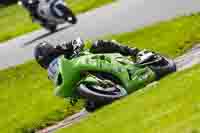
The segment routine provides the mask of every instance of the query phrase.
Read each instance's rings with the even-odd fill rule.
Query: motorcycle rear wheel
[[[56,31],[57,27],[57,25],[50,25],[48,28],[48,30],[52,33],[54,33]]]
[[[150,66],[150,68],[156,72],[157,78],[158,79],[159,79],[168,74],[174,72],[176,72],[177,68],[175,62],[172,60],[162,56],[163,60],[165,60],[165,62],[168,62],[166,64],[162,66],[160,65],[157,66],[155,65]]]
[[[57,27],[57,25],[53,24],[42,24],[43,27],[48,30],[52,33],[54,33],[56,31]]]

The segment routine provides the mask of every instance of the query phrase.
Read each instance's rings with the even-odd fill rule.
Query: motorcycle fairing
[[[121,54],[116,53],[112,54],[89,54],[85,53],[85,55],[81,56],[71,59],[67,59],[63,56],[59,57],[58,62],[58,70],[56,78],[56,85],[55,94],[58,96],[65,97],[69,97],[73,95],[74,94],[79,83],[84,77],[82,77],[82,74],[89,71],[102,72],[109,73],[116,77],[121,81],[122,85],[126,90],[129,93],[143,87],[151,82],[155,80],[155,74],[150,68],[134,64],[133,62],[126,57],[121,55]],[[90,75],[85,75],[88,76]]]

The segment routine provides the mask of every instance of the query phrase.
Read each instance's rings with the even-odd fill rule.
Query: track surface
[[[95,10],[78,16],[79,22],[78,24],[74,26],[64,25],[60,26],[60,31],[56,32],[56,34],[48,34],[48,32],[44,30],[39,30],[11,40],[0,45],[0,68],[2,69],[19,64],[23,63],[28,60],[33,58],[32,51],[35,45],[39,42],[46,40],[55,44],[59,42],[73,39],[79,36],[85,39],[94,39],[100,36],[122,32],[132,31],[134,29],[148,25],[158,21],[165,20],[174,17],[178,15],[182,15],[200,11],[200,0],[136,0],[120,0],[117,2],[109,5]],[[197,46],[186,54],[176,59],[178,70],[182,70],[200,62],[200,46]],[[50,133],[56,130],[56,129],[72,125],[88,115],[88,111],[82,110],[81,112],[76,114],[53,126],[40,131],[38,132],[46,133]]]
[[[200,0],[117,0],[119,1],[114,3],[92,11],[86,13],[78,16],[78,24],[74,26],[70,26],[66,24],[61,26],[61,30],[54,34],[48,34],[48,32],[44,30],[39,30],[25,35],[14,39],[4,43],[5,44],[0,44],[0,69],[6,68],[12,66],[23,63],[28,60],[33,59],[33,47],[39,42],[46,40],[55,44],[61,41],[75,39],[78,35],[84,39],[94,39],[100,36],[104,36],[104,35],[117,33],[131,31],[136,28],[143,27],[144,25],[148,25],[161,20],[165,20],[174,17],[178,15],[182,15],[200,11]]]
[[[185,54],[175,59],[175,61],[177,65],[178,71],[182,71],[183,70],[191,67],[196,64],[200,64],[200,44],[198,45],[197,45],[193,48],[190,50]],[[69,117],[62,121],[57,124],[42,130],[37,133],[51,133],[55,131],[60,128],[71,126],[71,125],[76,123],[80,121],[83,118],[87,117],[89,113],[83,109],[82,111],[76,114],[71,116],[72,117]]]
[[[200,44],[199,44],[195,46],[185,54],[177,58],[176,59],[175,61],[177,65],[178,71],[185,70],[183,69],[189,68],[196,64],[200,64]]]

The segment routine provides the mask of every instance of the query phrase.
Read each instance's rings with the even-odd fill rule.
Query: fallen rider
[[[78,38],[78,39],[63,43],[59,45],[53,46],[46,42],[41,43],[36,46],[34,52],[35,58],[38,63],[45,69],[47,69],[49,79],[53,81],[55,85],[55,94],[62,97],[67,98],[71,98],[76,100],[79,97],[83,97],[86,101],[86,109],[91,111],[101,106],[109,103],[124,96],[144,87],[152,82],[160,79],[168,74],[176,71],[176,66],[173,60],[167,58],[157,53],[151,51],[145,50],[140,50],[137,48],[131,48],[127,46],[119,44],[115,41],[99,40],[93,43],[90,49],[85,48],[84,42]]]

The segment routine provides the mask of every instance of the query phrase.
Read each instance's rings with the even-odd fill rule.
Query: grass
[[[80,103],[73,107],[70,106],[69,101],[53,96],[53,86],[47,78],[45,71],[41,69],[35,62],[29,62],[29,63],[12,68],[6,70],[0,71],[0,84],[1,82],[0,89],[0,129],[2,133],[6,133],[23,132],[25,133],[32,132],[36,129],[39,129],[55,123],[57,121],[61,120],[66,117],[76,112],[82,108],[81,103]]]
[[[31,61],[25,64],[12,68],[0,71],[0,119],[0,131],[4,133],[11,132],[27,132],[39,128],[44,127],[57,121],[62,119],[66,116],[75,112],[81,108],[81,104],[73,108],[70,108],[66,101],[53,96],[53,87],[47,78],[46,72],[41,69],[36,63]],[[190,48],[200,40],[200,19],[200,15],[196,13],[196,15],[180,17],[169,21],[160,23],[140,29],[135,32],[125,33],[117,35],[105,37],[110,39],[113,38],[125,44],[132,46],[136,46],[140,48],[147,48],[155,50],[158,52],[163,53],[171,57],[175,57],[181,54]],[[100,121],[95,121],[95,118],[88,120],[99,124],[87,124],[82,127],[77,126],[76,129],[68,129],[75,131],[80,128],[81,129],[87,127],[84,131],[93,130],[101,125],[108,122],[115,121],[117,118],[119,122],[122,116],[118,117],[116,116],[111,118],[108,112],[113,113],[110,109],[114,106],[115,111],[120,113],[120,110],[126,109],[127,116],[132,116],[132,109],[135,114],[140,107],[136,98],[130,98],[136,96],[132,96],[124,103],[118,102],[107,109],[103,114],[105,113],[105,117],[99,117],[95,115]],[[182,81],[176,74],[167,79],[164,79],[161,83],[165,85],[171,84],[171,79],[178,80],[173,83],[179,85],[178,81]],[[126,124],[131,125],[129,118],[125,117],[121,123],[117,123],[116,124],[122,125],[127,120]],[[145,111],[149,112],[152,116],[152,108],[145,108]],[[193,87],[188,80],[184,80],[188,82],[187,86],[192,88]],[[164,94],[168,94],[165,90],[160,98],[165,98]],[[180,90],[177,85],[176,89],[172,88],[172,91]],[[103,128],[105,131],[110,129],[109,124],[108,127]],[[149,99],[146,101],[152,102],[156,100]],[[125,131],[129,131],[129,129],[121,128]],[[131,99],[131,107],[128,108],[130,101]],[[140,96],[145,95],[152,96],[147,93]],[[168,105],[166,105],[164,109],[168,109]],[[117,130],[110,128],[114,131],[108,131],[113,132]],[[158,102],[163,99],[158,98]],[[102,118],[107,118],[103,122]],[[159,103],[155,103],[157,105],[159,108]],[[89,129],[92,125],[94,128]],[[192,81],[196,82],[196,78]],[[165,80],[168,84],[164,84]],[[166,96],[169,98],[171,94]],[[124,114],[123,110],[120,114]],[[140,109],[139,112],[143,113]],[[136,43],[133,45],[130,43]],[[154,90],[159,90],[159,88]],[[124,107],[127,106],[127,109]],[[194,74],[192,73],[188,75]]]
[[[83,133],[100,133],[104,132],[111,133],[142,133],[140,132],[147,133],[200,133],[200,105],[199,103],[200,99],[199,95],[200,91],[199,87],[200,77],[199,79],[200,69],[200,64],[191,69],[173,74],[163,79],[158,83],[140,90],[135,93],[100,110],[90,116],[85,120],[71,127],[64,129],[59,130],[57,133],[76,133],[80,131]]]
[[[196,44],[200,42],[200,14],[198,13],[197,13],[190,16],[183,16],[167,21],[160,22],[155,24],[151,26],[147,26],[141,29],[139,29],[134,32],[124,33],[112,36],[108,36],[107,38],[110,38],[118,40],[118,41],[128,45],[132,47],[136,47],[143,48],[151,49],[155,51],[157,51],[163,54],[174,58],[182,54],[187,50],[191,48],[194,44]]]
[[[32,31],[40,28],[41,27],[37,24],[33,24],[30,18],[28,13],[23,8],[16,4],[4,8],[0,8],[0,25],[1,29],[0,36],[0,42],[2,42],[15,37]],[[96,8],[114,1],[117,1],[115,0],[97,0],[99,1],[93,0],[87,0],[87,2],[84,0],[66,0],[66,1],[73,12],[77,14],[85,12],[92,9]]]

